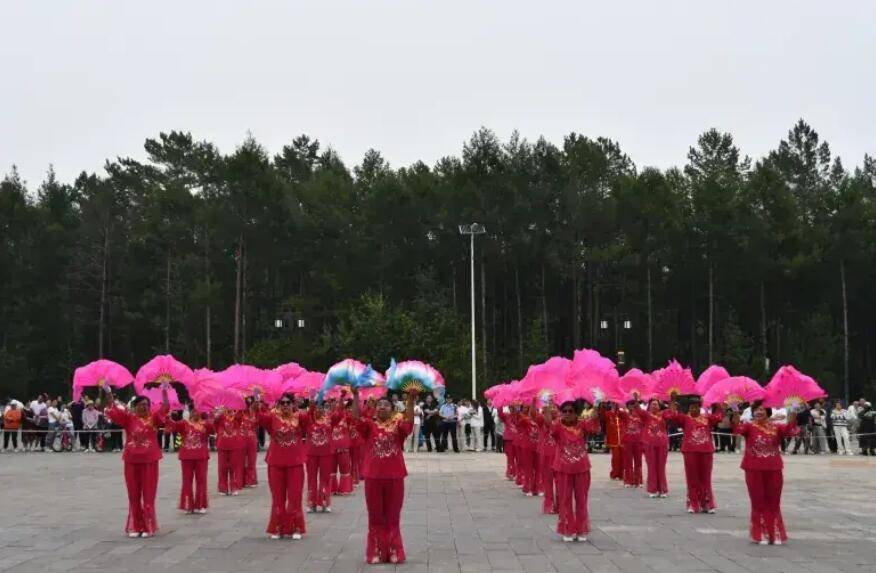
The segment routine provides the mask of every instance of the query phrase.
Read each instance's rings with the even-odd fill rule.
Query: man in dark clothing
[[[487,450],[488,437],[490,440],[492,452],[496,450],[495,422],[494,415],[496,411],[489,400],[484,400],[483,417],[484,422],[483,431],[483,448],[485,452]]]
[[[82,398],[81,399],[71,403],[70,406],[71,417],[74,428],[75,434],[79,436],[80,446],[83,449],[87,448],[86,435],[80,431],[83,429],[83,419],[82,414],[85,407]]]
[[[861,435],[859,437],[859,444],[862,451],[862,455],[876,456],[876,435],[872,435],[876,432],[876,411],[869,402],[864,402],[862,411],[859,415],[860,422],[858,431]]]
[[[796,413],[796,422],[800,431],[795,439],[795,443],[792,455],[797,454],[801,444],[804,446],[804,454],[809,454],[811,445],[811,414],[808,407],[805,407]]]

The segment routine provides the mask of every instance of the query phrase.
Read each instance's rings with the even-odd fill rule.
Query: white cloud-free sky
[[[492,127],[503,140],[516,128],[531,141],[542,135],[559,144],[570,131],[616,139],[639,166],[680,166],[698,134],[712,126],[732,132],[743,152],[758,158],[776,145],[799,117],[807,119],[849,167],[860,164],[865,152],[876,154],[876,3],[814,0],[565,2],[368,0],[364,1],[82,1],[70,2],[0,2],[0,175],[16,164],[33,189],[52,163],[63,181],[83,170],[101,170],[105,159],[120,156],[144,157],[143,141],[165,130],[186,130],[230,153],[249,131],[273,154],[302,132],[336,148],[349,166],[358,163],[367,148],[378,148],[394,167],[459,153],[463,142],[480,126]]]

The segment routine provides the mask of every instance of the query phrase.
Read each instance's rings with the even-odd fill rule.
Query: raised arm
[[[352,390],[353,401],[352,402],[352,413],[353,419],[357,421],[360,420],[359,390],[357,387],[353,387]]]
[[[405,421],[412,424],[414,420],[414,405],[416,401],[417,393],[415,390],[410,390],[407,395],[406,407],[405,411],[404,416]]]

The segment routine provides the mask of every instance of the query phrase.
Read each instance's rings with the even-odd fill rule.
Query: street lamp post
[[[475,256],[474,252],[475,236],[487,232],[482,224],[475,223],[464,225],[459,225],[459,234],[470,236],[471,267],[471,366],[472,370],[471,379],[471,388],[472,400],[477,400],[476,377],[476,325],[475,282]]]

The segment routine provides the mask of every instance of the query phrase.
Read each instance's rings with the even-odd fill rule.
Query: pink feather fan
[[[662,400],[670,400],[673,395],[680,396],[697,394],[693,376],[689,368],[683,368],[677,361],[672,360],[667,366],[652,373],[655,380],[653,391],[654,396]]]
[[[180,383],[188,388],[194,381],[194,373],[189,367],[170,355],[158,355],[139,368],[135,378],[135,387],[138,394],[142,394],[144,389],[158,386],[164,382],[173,382]]]
[[[800,372],[792,366],[786,365],[779,369],[765,388],[764,405],[770,407],[784,407],[794,409],[800,409],[810,401],[826,397],[827,393],[817,383],[813,378]]]
[[[73,378],[73,400],[79,400],[85,388],[109,386],[115,389],[126,387],[134,381],[134,377],[127,368],[111,360],[102,359],[90,363],[75,370]]]
[[[711,387],[720,381],[731,377],[728,371],[720,365],[712,365],[702,372],[697,380],[695,385],[696,391],[699,395],[704,396]]]
[[[714,404],[726,403],[730,405],[739,405],[743,403],[751,403],[764,397],[765,391],[755,380],[744,376],[737,376],[723,379],[715,383],[703,397],[703,405],[709,407]]]

